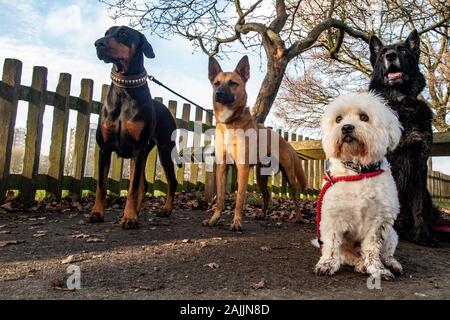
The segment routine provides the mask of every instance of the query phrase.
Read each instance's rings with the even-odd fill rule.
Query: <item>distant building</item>
[[[13,145],[12,150],[10,169],[10,174],[21,174],[23,170],[23,160],[25,148],[26,130],[25,128],[17,127],[14,131]]]
[[[96,137],[97,123],[90,123],[87,146],[86,161],[85,171],[84,176],[93,176],[94,172],[95,164],[95,157]],[[76,128],[69,128],[68,136],[68,140],[65,161],[64,175],[70,176],[73,174],[75,143],[76,132]]]
[[[17,127],[19,128],[15,128],[14,132],[13,147],[19,148],[23,148],[25,147],[26,129],[27,128]]]

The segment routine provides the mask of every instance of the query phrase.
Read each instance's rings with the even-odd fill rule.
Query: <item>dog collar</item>
[[[379,161],[375,163],[371,163],[367,165],[362,165],[358,163],[356,163],[352,161],[342,161],[343,166],[347,169],[351,170],[359,174],[362,174],[375,172],[380,170],[381,168],[381,161]]]
[[[146,84],[148,76],[146,71],[144,70],[142,73],[135,75],[124,76],[114,71],[111,72],[111,79],[113,84],[118,87],[123,88],[135,88],[140,87]]]

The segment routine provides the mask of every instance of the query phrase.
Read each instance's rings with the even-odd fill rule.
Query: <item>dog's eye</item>
[[[119,33],[120,38],[121,37],[126,37],[127,36],[126,32],[122,31]]]
[[[404,47],[400,46],[398,46],[397,49],[401,54],[405,54],[406,53],[406,49]]]
[[[233,81],[229,81],[228,85],[229,83],[229,86],[234,86],[232,87],[238,86],[238,83]]]
[[[337,118],[336,116],[336,123],[340,123],[342,121],[343,117],[342,116],[338,116]]]
[[[387,52],[387,48],[383,48],[381,52],[381,55],[383,55]]]
[[[218,87],[220,84],[220,82],[218,81],[214,82],[213,85],[214,87]]]
[[[361,114],[360,116],[360,120],[364,122],[365,122],[369,121],[369,117],[365,114]]]

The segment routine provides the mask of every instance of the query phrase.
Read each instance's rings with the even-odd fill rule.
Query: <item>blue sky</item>
[[[21,0],[13,1],[0,0],[0,66],[2,67],[5,58],[17,58],[23,62],[22,84],[30,85],[33,66],[41,65],[48,67],[48,89],[54,91],[60,72],[72,73],[72,95],[79,95],[79,84],[82,78],[94,79],[94,99],[99,100],[102,83],[109,83],[110,66],[98,61],[93,44],[95,40],[103,35],[106,29],[115,24],[126,24],[127,21],[113,21],[109,16],[105,5],[95,0],[79,0],[45,1]],[[204,107],[211,107],[211,89],[207,76],[207,57],[202,52],[194,51],[190,41],[176,37],[170,40],[164,40],[146,33],[147,38],[153,46],[157,58],[145,61],[147,72]],[[253,105],[264,74],[260,67],[259,57],[250,55],[251,77],[247,86],[249,97],[248,106]],[[45,126],[51,122],[52,107],[47,107],[45,112],[42,152],[48,152],[51,126]],[[183,103],[180,99],[152,83],[151,88],[152,95],[163,97],[165,101],[172,99]],[[237,53],[221,62],[223,70],[232,70],[242,55]],[[26,103],[20,103],[16,125],[24,127],[26,122]],[[450,165],[447,157],[434,161],[434,168],[450,173]],[[72,111],[69,126],[74,126],[76,115]]]

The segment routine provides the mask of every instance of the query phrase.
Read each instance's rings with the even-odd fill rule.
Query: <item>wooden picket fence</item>
[[[19,190],[19,200],[25,203],[32,201],[35,197],[37,190],[45,190],[46,194],[57,199],[61,198],[63,190],[67,190],[75,198],[81,197],[84,189],[95,193],[98,170],[97,163],[99,147],[95,147],[93,176],[86,175],[87,149],[91,115],[99,114],[110,86],[102,85],[101,101],[93,101],[94,82],[89,79],[81,79],[81,91],[78,97],[71,96],[71,74],[61,73],[55,92],[47,90],[47,67],[34,67],[31,86],[21,86],[22,62],[15,59],[5,59],[2,78],[0,82],[0,198],[4,196],[7,190]],[[308,139],[295,134],[278,130],[279,134],[292,144],[301,158],[309,186],[302,192],[302,197],[313,198],[319,193],[325,169],[325,158],[320,141]],[[205,190],[205,199],[211,200],[214,194],[214,173],[206,171],[206,164],[192,161],[177,169],[178,191]],[[178,128],[194,132],[194,128],[200,126],[202,133],[214,127],[213,116],[196,107],[193,111],[193,119],[191,119],[191,105],[187,104],[178,105],[177,101],[167,101],[167,107],[175,118]],[[22,174],[11,174],[10,169],[15,125],[19,100],[28,102],[26,134],[23,163]],[[148,193],[157,194],[166,190],[166,180],[159,163],[156,147],[148,157],[146,168],[146,177],[148,184]],[[128,189],[129,179],[124,173],[124,160],[113,154],[108,183],[108,192],[113,195],[119,195]],[[39,173],[39,166],[43,127],[43,116],[47,106],[53,106],[53,121],[51,129],[51,136],[48,172]],[[450,177],[437,172],[429,172],[428,185],[434,199],[445,201],[450,200]],[[288,194],[287,183],[279,171],[269,179],[269,188],[274,196],[284,196]],[[436,135],[432,152],[434,156],[450,155],[449,149],[450,133]],[[77,112],[73,151],[68,155],[66,147],[70,109]],[[236,190],[236,170],[229,170],[227,188],[229,192]],[[249,176],[249,191],[257,190],[254,169]],[[65,158],[69,156],[72,160],[72,169],[70,174],[64,175]],[[201,138],[200,134],[193,134],[192,142],[194,146],[200,145]],[[209,137],[204,135],[203,148],[211,144]],[[178,108],[181,108],[181,118],[176,117]]]
[[[101,101],[93,101],[94,82],[89,79],[81,79],[81,94],[77,97],[71,96],[71,74],[61,73],[55,92],[47,90],[47,67],[34,67],[31,86],[21,86],[22,62],[15,59],[5,59],[2,80],[0,84],[0,195],[4,196],[7,190],[19,190],[19,200],[27,204],[34,199],[37,190],[45,190],[46,194],[59,200],[63,190],[68,190],[72,197],[81,197],[83,189],[95,192],[98,170],[97,166],[98,148],[96,148],[94,159],[95,163],[93,177],[85,176],[88,138],[91,114],[99,114],[110,86],[102,85]],[[205,190],[207,199],[211,199],[214,192],[214,173],[205,171],[205,163],[191,162],[176,170],[180,190]],[[11,174],[10,170],[15,124],[19,101],[28,101],[28,110],[22,174]],[[174,118],[181,106],[181,118],[176,118],[178,128],[194,131],[194,126],[200,124],[203,133],[213,127],[213,116],[196,107],[193,113],[195,119],[190,119],[192,105],[186,104],[179,106],[176,101],[168,101],[167,105]],[[46,106],[53,106],[53,121],[51,131],[51,138],[48,173],[39,174],[39,164],[43,125],[43,117]],[[152,194],[166,191],[166,180],[159,163],[156,147],[149,155],[146,167],[146,176],[149,187],[148,192]],[[124,160],[113,154],[108,184],[108,193],[117,195],[128,189],[129,179],[123,175]],[[303,191],[303,196],[308,197],[317,195],[324,170],[324,160],[303,160],[309,187]],[[71,175],[64,175],[64,168],[66,153],[69,113],[70,109],[77,112],[75,140],[72,155],[73,168]],[[268,182],[273,194],[281,196],[288,193],[287,183],[280,173],[276,173]],[[228,191],[234,191],[236,187],[236,170],[229,170]],[[300,141],[304,139],[300,136],[279,131],[288,141]],[[249,190],[256,190],[256,180],[253,170],[249,178]],[[195,144],[199,146],[201,137],[197,134],[193,138]],[[212,143],[205,135],[204,147]],[[156,99],[162,102],[161,97]]]
[[[450,176],[439,172],[429,170],[428,175],[427,185],[433,200],[444,202],[450,202]]]

